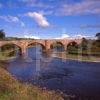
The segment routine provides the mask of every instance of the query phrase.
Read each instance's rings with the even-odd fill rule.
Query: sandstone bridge
[[[0,47],[4,45],[13,44],[19,47],[21,52],[20,52],[23,56],[26,52],[26,49],[28,46],[34,44],[32,45],[36,44],[37,45],[38,44],[45,48],[47,50],[51,49],[51,45],[54,43],[60,43],[62,46],[63,44],[64,50],[67,50],[67,45],[72,42],[74,41],[75,42],[78,44],[82,43],[81,42],[81,39],[72,40],[64,39],[44,39],[46,40],[42,39],[35,39],[29,40],[31,39],[27,40],[8,40],[10,41],[4,40],[0,40]]]

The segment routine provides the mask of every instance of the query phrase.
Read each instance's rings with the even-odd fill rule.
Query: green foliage
[[[92,48],[99,48],[100,46],[100,40],[96,40],[92,42]]]
[[[100,56],[100,40],[88,40],[84,38],[83,38],[81,43],[78,45],[78,44],[74,42],[70,43],[69,44],[67,48],[68,53],[70,54],[74,54],[87,55],[93,55]]]
[[[20,49],[19,47],[13,44],[7,44],[0,47],[0,53],[1,57],[4,56],[6,58],[10,57],[14,57],[17,51],[21,50]]]
[[[63,50],[64,50],[64,45],[62,43],[58,42],[54,42],[51,46],[51,49],[57,48],[55,49],[60,50],[58,49]]]
[[[100,40],[100,32],[96,34],[97,39]]]
[[[1,48],[1,51],[4,51],[12,49],[16,49],[16,46],[13,44],[5,44],[7,45],[3,45]]]
[[[68,53],[77,54],[78,52],[78,44],[77,43],[73,41],[74,42],[69,43],[67,47],[67,49]]]
[[[0,30],[0,39],[4,39],[5,37],[5,32],[2,30]]]
[[[83,37],[81,44],[80,43],[80,48],[83,50],[81,51],[86,50],[88,49],[88,40],[84,38]]]

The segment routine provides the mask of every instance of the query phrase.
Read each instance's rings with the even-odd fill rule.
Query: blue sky
[[[63,38],[79,38],[83,36],[84,37],[94,37],[96,33],[100,32],[100,0],[5,0],[0,0],[0,29],[4,29],[4,32],[5,30],[7,36],[20,37],[24,37],[43,38],[58,38],[56,39]]]

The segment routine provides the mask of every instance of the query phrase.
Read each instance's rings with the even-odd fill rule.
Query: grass
[[[61,94],[54,91],[48,91],[50,90],[40,88],[36,86],[31,85],[33,84],[22,83],[15,79],[15,77],[13,76],[3,68],[1,68],[1,67],[5,67],[1,64],[0,64],[0,100],[63,100],[63,99],[61,95]]]
[[[7,60],[8,58],[9,57],[5,56],[0,52],[0,60]]]
[[[4,61],[14,58],[14,56],[11,57],[7,56],[0,52],[0,61]]]

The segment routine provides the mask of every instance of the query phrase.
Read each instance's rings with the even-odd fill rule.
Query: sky
[[[6,35],[6,36],[13,37],[23,37],[27,38],[46,39],[61,39],[74,38],[91,37],[95,37],[95,34],[99,32],[100,32],[100,0],[0,0],[0,29],[2,29],[5,31]]]

